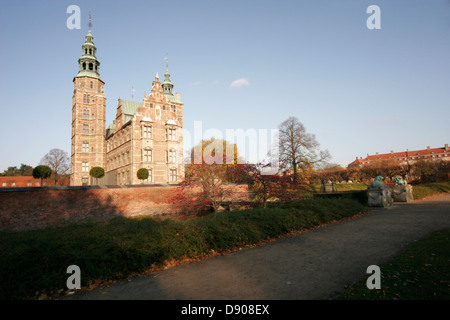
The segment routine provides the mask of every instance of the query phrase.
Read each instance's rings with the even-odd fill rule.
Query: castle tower
[[[160,86],[162,86],[164,95],[169,95],[173,96],[173,85],[170,79],[170,75],[168,69],[166,69],[166,71],[164,75],[165,78],[163,84]]]
[[[98,166],[106,169],[105,117],[106,107],[106,97],[103,91],[104,83],[100,78],[99,69],[100,63],[96,57],[96,48],[94,44],[90,28],[86,37],[85,42],[82,46],[82,56],[78,59],[79,71],[73,80],[74,85],[72,112],[71,176],[70,179],[70,186],[91,185],[91,178],[88,173],[92,167]]]

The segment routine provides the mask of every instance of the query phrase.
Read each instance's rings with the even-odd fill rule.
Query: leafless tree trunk
[[[307,170],[312,168],[322,162],[326,161],[331,157],[327,150],[323,151],[319,150],[319,145],[314,134],[308,133],[302,123],[295,117],[290,117],[280,124],[279,129],[279,135],[280,161],[286,169],[292,169],[295,182],[298,178],[299,169],[304,172]]]
[[[69,165],[70,161],[68,156],[66,152],[60,149],[54,149],[50,150],[40,161],[41,164],[49,166],[54,174],[54,181],[55,187],[59,176],[65,174],[69,171]]]

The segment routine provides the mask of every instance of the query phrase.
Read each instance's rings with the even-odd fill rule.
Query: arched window
[[[83,62],[82,67],[83,70],[86,70],[86,64],[87,63]]]
[[[91,70],[92,72],[93,68],[93,63],[89,63],[89,70]]]

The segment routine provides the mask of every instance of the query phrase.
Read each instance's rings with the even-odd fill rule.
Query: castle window
[[[142,152],[142,161],[145,162],[152,162],[152,150],[150,149],[144,149]]]
[[[88,177],[83,177],[82,180],[82,185],[87,185],[88,183]]]
[[[89,103],[90,101],[90,96],[86,94],[84,94],[83,97],[83,103]]]
[[[172,182],[177,182],[177,169],[170,169],[169,181]]]
[[[85,61],[82,65],[82,70],[86,70],[86,64]]]
[[[85,161],[85,162],[82,163],[82,172],[89,172],[89,163]]]
[[[146,182],[152,182],[153,180],[152,173],[152,169],[148,169],[148,174],[149,172],[148,179],[147,177]]]
[[[93,81],[90,81],[90,88],[93,88]]]
[[[147,125],[143,125],[145,126],[142,126],[142,137],[145,138],[150,138],[148,139],[152,138],[152,127]]]
[[[162,110],[166,110],[166,106],[162,106]]]
[[[174,104],[172,107],[173,112],[177,113],[176,112],[176,107]]]
[[[89,134],[89,125],[87,124],[83,124],[83,134]]]
[[[89,70],[91,70],[92,72],[93,68],[93,63],[89,63]]]
[[[167,131],[167,140],[172,140],[172,141],[176,140],[176,129],[174,128],[168,128]]]
[[[83,143],[82,146],[82,152],[85,153],[89,152],[89,143]]]
[[[171,163],[176,163],[176,151],[173,149],[171,149],[168,154],[168,162]]]
[[[153,108],[153,104],[151,102],[150,107],[151,108]]]
[[[90,113],[88,109],[84,109],[82,114],[82,118],[85,119],[89,119],[89,117]]]

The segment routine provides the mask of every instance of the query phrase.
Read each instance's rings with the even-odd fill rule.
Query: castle
[[[157,72],[149,95],[144,95],[142,102],[127,101],[119,98],[115,120],[106,129],[106,97],[104,91],[105,82],[101,79],[99,71],[100,63],[96,57],[96,49],[93,40],[90,28],[82,48],[82,56],[78,59],[79,69],[78,74],[73,78],[74,86],[72,109],[71,164],[70,186],[74,186],[98,184],[105,185],[154,184],[166,184],[179,183],[184,176],[183,149],[183,104],[180,100],[180,94],[173,94],[173,86],[167,66],[164,76],[164,81],[161,83]],[[105,176],[97,181],[89,175],[92,167],[102,167],[105,171]],[[137,171],[141,168],[146,168],[149,172],[148,178],[144,181],[137,179]]]

